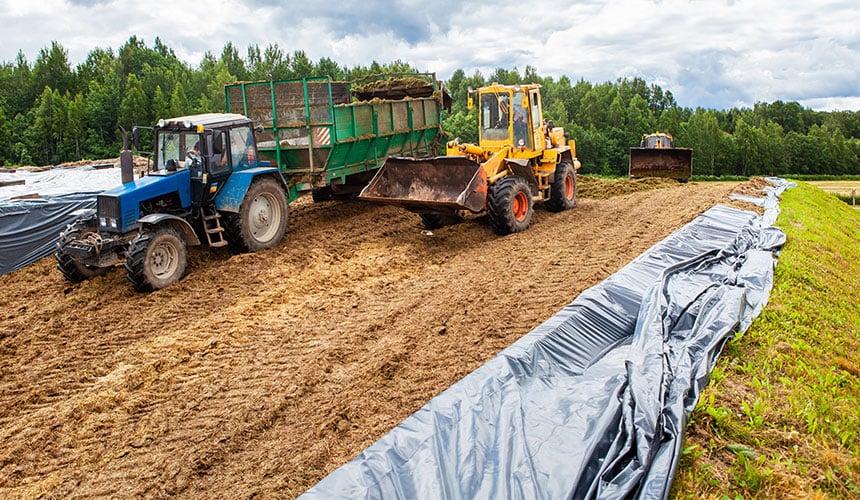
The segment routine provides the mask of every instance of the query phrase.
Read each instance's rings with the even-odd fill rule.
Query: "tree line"
[[[263,49],[250,45],[244,57],[232,43],[226,43],[219,56],[207,52],[197,68],[183,62],[157,37],[151,47],[134,35],[117,50],[96,48],[75,68],[70,65],[67,51],[56,41],[41,50],[32,64],[20,51],[15,61],[0,64],[0,165],[46,165],[86,159],[115,157],[122,146],[118,126],[129,130],[134,125],[151,125],[160,118],[224,110],[224,85],[237,81],[270,80],[323,76],[349,81],[375,74],[417,71],[403,61],[347,68],[326,57],[312,62],[303,51],[286,52],[274,42]],[[584,174],[626,175],[628,148],[638,145],[642,134],[659,131],[672,133],[679,147],[693,148],[694,175],[737,176],[805,174],[830,175],[860,174],[860,111],[819,112],[796,103],[779,101],[725,110],[679,107],[672,92],[638,78],[621,78],[614,82],[591,83],[581,79],[542,77],[529,65],[523,71],[499,68],[486,77],[478,72],[470,76],[460,68],[444,83],[453,100],[453,108],[444,115],[443,127],[450,136],[469,142],[477,140],[477,114],[466,107],[468,89],[494,83],[541,83],[545,117],[564,128],[575,139]]]

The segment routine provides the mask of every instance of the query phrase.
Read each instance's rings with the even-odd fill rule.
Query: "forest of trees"
[[[156,38],[152,47],[133,35],[119,50],[95,48],[84,61],[72,69],[65,49],[57,41],[42,49],[32,64],[20,51],[15,61],[0,64],[0,165],[46,165],[85,159],[116,157],[121,147],[118,126],[151,125],[160,118],[224,110],[224,85],[235,81],[272,80],[320,76],[349,81],[369,75],[416,70],[402,61],[347,68],[326,57],[314,63],[300,50],[289,53],[273,43],[264,49],[252,44],[243,58],[229,41],[218,57],[208,52],[196,69],[178,59],[172,50]],[[466,109],[466,90],[490,83],[541,83],[545,117],[564,127],[577,142],[577,150],[585,174],[626,175],[628,148],[638,145],[641,135],[659,130],[674,134],[677,146],[694,149],[694,174],[701,176],[734,176],[806,174],[833,175],[860,175],[860,111],[818,112],[792,102],[756,103],[753,107],[724,110],[679,107],[670,91],[638,78],[599,83],[538,76],[535,69],[527,66],[522,74],[515,69],[497,69],[490,75],[469,75],[458,69],[445,84],[455,103],[443,123],[449,135],[468,142],[477,140],[476,112]]]

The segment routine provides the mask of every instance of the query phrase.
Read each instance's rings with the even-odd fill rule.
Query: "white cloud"
[[[157,35],[185,61],[196,66],[206,51],[218,54],[229,40],[244,54],[247,45],[277,43],[286,52],[303,49],[313,61],[326,56],[347,67],[399,59],[446,78],[458,67],[470,74],[479,69],[486,76],[498,67],[523,70],[529,64],[543,75],[600,82],[638,76],[672,91],[680,105],[724,108],[761,101],[794,100],[817,109],[860,109],[860,31],[856,27],[860,5],[848,0],[798,1],[754,0],[590,0],[569,2],[538,0],[525,4],[508,0],[471,5],[449,0],[435,2],[370,0],[335,2],[312,1],[290,6],[279,0],[170,0],[143,2],[127,0],[45,0],[38,2],[0,0],[0,19],[5,31],[0,43],[0,60],[12,62],[20,49],[31,62],[55,39],[68,50],[72,64],[81,62],[94,47],[118,49],[132,34],[151,44]]]

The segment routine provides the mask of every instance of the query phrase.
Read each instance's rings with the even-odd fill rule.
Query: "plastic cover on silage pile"
[[[779,210],[774,203],[764,216],[721,206],[714,207],[655,246],[603,282],[586,291],[563,310],[436,397],[354,459],[336,470],[304,494],[302,498],[666,498],[678,460],[686,422],[725,342],[737,332],[745,331],[767,302],[772,285],[776,255],[786,240],[783,232],[771,226]],[[781,181],[773,197],[789,185]]]
[[[0,275],[22,268],[52,253],[59,235],[66,225],[76,219],[75,211],[83,209],[96,208],[97,193],[121,185],[121,174],[118,168],[102,169],[84,168],[56,168],[39,172],[17,171],[13,173],[0,173],[0,181],[24,181],[24,183],[0,187]],[[31,199],[14,199],[21,196],[36,196]]]

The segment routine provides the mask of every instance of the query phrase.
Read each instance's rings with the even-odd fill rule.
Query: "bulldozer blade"
[[[679,179],[689,179],[692,174],[692,150],[684,148],[630,148],[629,177],[663,177]]]
[[[487,195],[487,180],[485,172],[481,165],[464,157],[454,156],[444,156],[432,158],[389,157],[370,182],[361,192],[359,199],[399,206],[408,210],[419,213],[453,214],[463,209],[477,214],[485,208]]]

